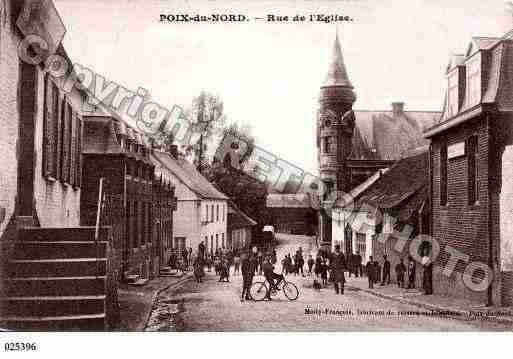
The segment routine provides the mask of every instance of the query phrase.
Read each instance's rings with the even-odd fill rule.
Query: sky
[[[90,68],[108,79],[133,90],[142,87],[149,91],[153,100],[170,109],[175,105],[187,107],[202,89],[217,94],[223,99],[227,120],[250,125],[259,146],[311,173],[317,173],[315,138],[315,122],[320,87],[325,77],[336,34],[338,30],[347,71],[358,96],[354,108],[361,110],[387,110],[393,101],[404,101],[406,110],[441,110],[445,88],[445,68],[452,53],[463,53],[473,36],[500,36],[513,26],[511,15],[506,14],[503,0],[279,0],[272,1],[204,0],[54,0],[67,30],[63,43],[72,60]],[[208,15],[214,13],[243,14],[252,20],[239,23],[159,22],[160,14],[184,14]],[[354,21],[334,23],[312,22],[267,22],[253,17],[266,18],[269,14],[292,17],[296,15],[323,14],[349,15]]]

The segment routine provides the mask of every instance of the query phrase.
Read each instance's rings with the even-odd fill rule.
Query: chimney
[[[398,116],[402,114],[404,111],[404,102],[393,102],[392,105],[392,111],[394,116]]]
[[[176,145],[170,145],[169,147],[169,151],[172,156],[176,159],[178,159],[178,146]]]

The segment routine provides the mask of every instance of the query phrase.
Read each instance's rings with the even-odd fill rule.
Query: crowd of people
[[[363,266],[363,259],[359,252],[345,256],[341,251],[339,245],[335,246],[334,251],[325,248],[319,249],[314,259],[311,253],[305,256],[303,250],[300,246],[293,255],[289,253],[285,255],[281,261],[281,273],[276,273],[274,269],[277,262],[277,256],[274,248],[260,249],[256,247],[252,249],[233,249],[219,248],[214,251],[207,252],[201,243],[194,255],[191,248],[185,248],[178,252],[172,253],[169,261],[169,265],[184,271],[193,270],[196,281],[200,284],[205,274],[205,266],[209,273],[214,269],[215,274],[219,276],[218,282],[229,282],[232,266],[234,276],[243,275],[243,287],[241,295],[241,301],[251,299],[249,291],[255,275],[263,275],[269,284],[271,293],[287,275],[302,276],[315,276],[314,287],[328,286],[331,281],[334,286],[335,293],[344,295],[345,273],[349,276],[361,277],[367,276],[369,289],[380,283],[382,287],[391,284],[391,264],[386,255],[383,255],[383,259],[380,263],[370,255],[369,261]],[[395,277],[397,285],[401,288],[411,289],[415,288],[417,264],[413,258],[409,256],[406,263],[402,258],[395,268]],[[431,265],[426,253],[422,258],[423,276],[423,288],[426,294],[432,294],[431,277]],[[266,299],[271,300],[269,292]]]

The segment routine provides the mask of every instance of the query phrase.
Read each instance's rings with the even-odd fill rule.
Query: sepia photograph
[[[38,340],[15,340],[13,335],[48,332],[139,333],[137,338],[167,332],[166,340],[178,340],[178,332],[282,333],[323,332],[328,343],[333,332],[393,332],[513,332],[513,2],[500,0],[266,0],[0,0],[0,350],[7,352],[39,352]]]

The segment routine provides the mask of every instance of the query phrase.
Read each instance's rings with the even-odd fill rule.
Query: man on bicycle
[[[270,286],[269,290],[267,293],[266,299],[271,300],[270,294],[272,290],[277,290],[277,286],[280,282],[284,280],[284,275],[280,274],[274,272],[274,267],[271,263],[270,258],[270,256],[267,256],[264,261],[262,267],[264,275]],[[275,281],[276,278],[276,283]]]

